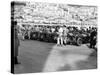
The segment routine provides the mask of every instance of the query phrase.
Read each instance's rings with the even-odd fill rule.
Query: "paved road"
[[[14,67],[15,73],[27,73],[44,72],[48,72],[61,71],[78,70],[89,69],[93,69],[97,68],[97,61],[96,56],[95,54],[97,53],[93,54],[92,54],[94,50],[90,49],[85,45],[80,46],[80,47],[72,45],[69,45],[61,47],[56,46],[54,43],[50,43],[37,41],[33,40],[24,40],[26,41],[21,41],[21,44],[19,50],[19,55],[18,60],[22,63],[18,65],[15,65],[15,69]]]

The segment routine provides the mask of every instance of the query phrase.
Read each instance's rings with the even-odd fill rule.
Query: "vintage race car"
[[[38,38],[38,32],[36,31],[32,31],[30,34],[30,39],[35,40],[39,39]]]
[[[76,32],[69,32],[66,37],[67,38],[66,42],[68,42],[65,44],[74,44],[78,46],[80,46],[80,45],[85,43],[89,43],[90,39],[90,34],[86,32],[80,32],[76,31],[78,32],[74,31]],[[35,31],[31,32],[31,33],[30,37],[31,35],[31,39],[43,41],[47,42],[51,42],[56,43],[57,41],[58,34],[55,32],[54,33],[48,32],[50,33],[46,32],[40,32]]]
[[[48,42],[56,42],[57,40],[57,34],[56,33],[52,33],[48,32],[50,33],[46,32],[38,32],[34,31],[36,32],[31,32],[31,36],[30,34],[31,38],[31,39],[35,40],[39,39],[37,40]]]
[[[88,43],[89,43],[90,39],[89,40],[90,36],[89,33],[85,33],[75,32],[69,32],[67,36],[67,43],[74,44],[78,45],[79,47],[81,44]]]

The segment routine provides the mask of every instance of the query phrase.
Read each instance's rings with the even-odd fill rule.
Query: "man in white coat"
[[[57,43],[58,47],[60,44],[62,47],[63,43],[63,28],[61,26],[58,30],[58,34]]]

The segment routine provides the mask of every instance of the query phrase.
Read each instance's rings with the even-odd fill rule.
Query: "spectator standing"
[[[14,64],[19,64],[18,59],[18,47],[19,49],[20,42],[18,38],[18,31],[17,26],[17,22],[15,20],[14,25]]]
[[[92,31],[90,35],[90,48],[95,48],[96,42],[97,37],[96,39],[97,36],[97,33],[95,29],[93,28],[92,27]]]
[[[65,46],[67,43],[67,35],[69,31],[66,27],[66,25],[63,29],[63,41]]]

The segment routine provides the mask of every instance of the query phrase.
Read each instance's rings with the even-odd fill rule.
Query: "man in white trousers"
[[[63,46],[63,28],[61,26],[58,30],[58,35],[57,42],[57,46]]]

